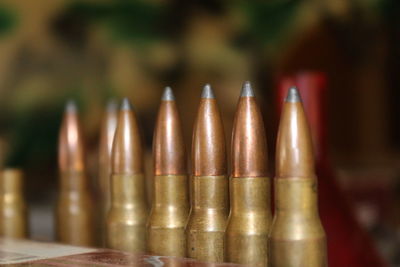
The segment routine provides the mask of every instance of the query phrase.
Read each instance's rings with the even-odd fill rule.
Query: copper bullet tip
[[[261,112],[256,102],[250,82],[244,82],[237,108],[233,127],[232,144],[232,177],[264,177],[268,175],[268,162],[266,136]]]
[[[125,97],[122,101],[121,108],[121,110],[131,110],[133,109],[131,104],[128,98]]]
[[[65,112],[68,113],[76,113],[77,111],[77,106],[75,101],[71,99],[69,100],[68,100],[66,105],[65,108]]]
[[[110,165],[111,150],[118,118],[118,102],[116,99],[112,99],[107,102],[106,110],[103,117],[100,135],[100,140],[99,153],[101,165],[100,168],[108,169]],[[106,171],[107,180],[108,178],[108,171]]]
[[[122,102],[118,117],[117,127],[115,131],[111,155],[111,169],[113,174],[141,174],[143,170],[142,153],[142,149],[139,130],[136,115],[128,99],[129,98],[124,98]]]
[[[291,87],[288,92],[288,95],[283,106],[281,116],[277,139],[276,164],[276,177],[312,177],[314,174],[314,159],[312,141],[306,116],[304,111],[299,92],[296,87]]]
[[[216,100],[212,92],[211,87],[207,84],[204,88],[194,128],[192,143],[192,154],[193,172],[194,176],[217,176],[226,174],[226,153],[224,132],[221,115],[218,108]]]
[[[64,117],[61,125],[59,137],[59,167],[61,171],[80,171],[84,170],[84,152],[83,143],[79,121],[78,114],[78,109],[75,102],[73,100],[69,100],[66,104],[65,108]]]
[[[170,87],[166,87],[161,102],[154,134],[153,145],[154,167],[154,171],[155,175],[181,175],[186,174],[186,170],[185,149],[182,134],[179,116],[172,90]]]
[[[165,86],[164,94],[163,92],[162,99],[160,100],[165,101],[175,101],[175,98],[172,90],[171,87],[167,86],[166,88]]]
[[[293,87],[289,88],[287,96],[285,100],[285,102],[295,103],[298,102],[302,102],[300,94],[298,90],[294,85]]]
[[[203,89],[202,93],[201,98],[215,98],[214,94],[210,85],[208,84],[206,84]]]
[[[251,86],[251,83],[248,81],[246,81],[243,85],[241,93],[241,97],[253,97],[255,96]]]

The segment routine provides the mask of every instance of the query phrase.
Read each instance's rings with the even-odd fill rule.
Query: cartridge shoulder
[[[226,231],[228,232],[232,231],[238,233],[246,233],[246,234],[250,233],[259,234],[264,233],[268,234],[271,226],[271,220],[272,222],[271,214],[266,211],[264,212],[259,212],[255,213],[253,212],[249,212],[244,214],[236,215],[231,214],[229,217]]]
[[[277,216],[274,221],[272,227],[270,234],[270,237],[275,239],[294,240],[314,239],[325,238],[325,233],[319,218],[318,216],[311,216],[295,215],[290,216]]]
[[[228,215],[226,211],[215,209],[202,210],[192,209],[191,213],[188,220],[187,229],[191,231],[201,231],[212,232],[225,231],[227,223],[227,219]]]

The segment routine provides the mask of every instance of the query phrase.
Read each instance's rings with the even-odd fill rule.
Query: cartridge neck
[[[275,211],[278,217],[281,214],[285,214],[285,216],[300,216],[304,215],[306,216],[313,215],[318,216],[317,185],[317,181],[315,177],[308,178],[281,178],[275,179],[275,203],[276,209]]]
[[[193,176],[193,190],[192,205],[192,209],[209,209],[220,210],[227,213],[228,211],[228,179],[224,176]]]
[[[22,193],[23,181],[22,172],[16,169],[7,169],[0,173],[0,194],[10,194],[8,193],[16,194],[20,194]]]
[[[172,207],[178,207],[188,209],[189,204],[188,201],[188,190],[187,175],[161,175],[154,177],[154,187],[153,204],[153,208],[163,208],[167,206]]]
[[[87,178],[85,172],[81,171],[65,171],[60,174],[60,191],[78,191],[87,190],[88,188],[88,183]]]
[[[257,213],[258,215],[263,214],[271,217],[271,205],[270,178],[266,177],[237,177],[230,179],[230,194],[231,212],[236,215],[243,215],[247,213]]]
[[[146,192],[143,174],[134,174],[130,175],[116,174],[111,175],[111,206],[114,207],[122,206],[127,207],[132,207],[140,205],[147,206],[146,199]]]

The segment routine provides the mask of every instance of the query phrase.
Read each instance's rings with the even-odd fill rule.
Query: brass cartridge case
[[[162,97],[153,139],[154,173],[154,191],[151,211],[147,226],[148,241],[147,250],[150,253],[156,255],[186,257],[186,243],[185,228],[189,211],[188,183],[187,179],[185,148],[180,123],[180,121],[172,89],[166,86]]]
[[[254,93],[251,85],[248,81],[243,84],[241,95],[239,99],[232,134],[232,170],[230,182],[230,199],[231,207],[225,237],[225,261],[256,266],[267,266],[268,259],[268,235],[272,219],[271,213],[270,192],[270,179],[268,176],[268,156],[265,130],[261,113],[256,102]]]
[[[27,213],[26,204],[23,195],[23,175],[21,171],[17,169],[5,169],[0,175],[0,237],[19,238],[26,238],[28,234],[27,219]]]
[[[107,247],[137,253],[145,252],[146,244],[146,222],[148,214],[144,178],[144,174],[113,174],[111,177],[111,206],[107,220],[107,235],[106,239]]]
[[[225,238],[225,261],[244,264],[248,264],[252,266],[267,266],[268,242],[268,235],[272,218],[270,210],[270,178],[264,177],[238,177],[230,179],[230,190],[231,196],[230,200],[231,206],[231,210],[228,221]]]
[[[81,246],[89,246],[94,245],[94,223],[93,210],[94,208],[90,192],[88,188],[86,176],[85,176],[84,172],[75,171],[61,173],[60,178],[60,189],[56,212],[57,238],[60,242]]]
[[[107,217],[106,232],[106,244],[109,248],[118,249],[130,252],[140,253],[145,251],[146,245],[146,222],[148,217],[146,190],[143,172],[143,161],[142,148],[136,116],[128,99],[126,97],[122,102],[118,118],[118,123],[113,142],[111,159],[112,163],[111,167],[112,171],[111,180],[111,206]]]
[[[150,215],[147,228],[148,235],[147,252],[158,255],[184,257],[186,256],[186,243],[185,228],[189,211],[189,206],[187,176],[185,175],[163,175],[154,177],[154,195],[153,206]]]
[[[327,266],[326,237],[318,213],[317,181],[315,171],[312,141],[307,121],[298,91],[294,86],[288,92],[282,111],[277,140],[275,191],[275,213],[271,230],[269,236],[269,256],[270,266],[316,267]]]
[[[270,253],[269,254],[270,266],[297,266],[318,267],[327,266],[326,243],[325,233],[320,221],[317,204],[317,182],[315,178],[292,178],[275,178],[275,212],[275,216],[271,230],[269,240]]]
[[[226,225],[227,216],[229,211],[228,180],[226,177],[226,152],[223,126],[217,103],[210,85],[206,84],[203,89],[200,104],[196,121],[194,125],[192,148],[192,171],[193,175],[191,181],[191,209],[187,226],[186,225],[187,248],[187,255],[192,258],[203,261],[210,262],[223,262],[224,258],[224,246],[223,242]]]
[[[85,157],[83,139],[79,121],[77,107],[74,101],[69,101],[66,105],[63,122],[62,121],[59,138],[59,148],[58,155],[60,175],[59,184],[60,187],[58,201],[56,209],[56,234],[59,241],[75,245],[88,246],[94,245],[94,222],[92,197],[85,171]]]
[[[192,204],[188,223],[186,228],[187,240],[187,255],[192,258],[202,261],[213,262],[223,262],[224,258],[224,249],[223,242],[229,208],[228,191],[228,179],[224,176],[195,176],[193,179],[193,187]]]

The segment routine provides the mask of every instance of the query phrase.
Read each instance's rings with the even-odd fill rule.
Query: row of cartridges
[[[309,128],[299,92],[295,87],[289,87],[283,104],[277,138],[275,178],[269,177],[266,135],[262,116],[249,82],[244,82],[236,110],[231,143],[232,171],[227,175],[226,144],[221,116],[210,84],[204,86],[193,131],[191,162],[192,174],[188,176],[185,149],[177,106],[171,88],[167,87],[163,94],[156,123],[153,142],[154,180],[153,187],[154,192],[151,208],[147,203],[142,145],[136,115],[128,99],[124,98],[119,108],[114,102],[108,105],[101,132],[99,181],[101,194],[99,204],[93,201],[84,163],[85,156],[77,108],[74,102],[67,102],[59,138],[59,193],[55,217],[57,240],[62,243],[84,246],[94,246],[99,234],[105,247],[130,252],[167,256],[188,257],[207,262],[228,262],[258,266],[327,266],[326,237],[318,215],[317,198],[317,179],[315,175],[313,148]],[[1,202],[4,195],[15,196],[5,204],[0,202],[0,234],[26,238],[26,221],[21,193],[21,175],[16,171],[9,170],[2,175]],[[101,218],[101,229],[96,228],[96,219]],[[13,210],[7,214],[3,216],[4,210]],[[100,207],[101,217],[95,214]]]

